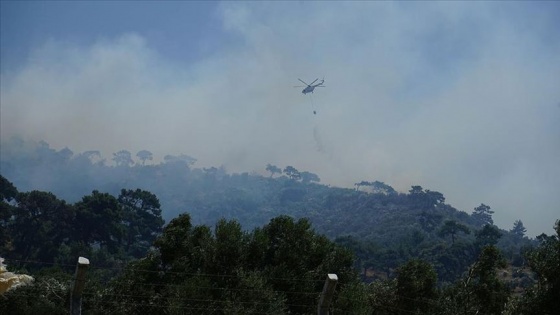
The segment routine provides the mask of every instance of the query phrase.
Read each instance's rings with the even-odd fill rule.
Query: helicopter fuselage
[[[314,92],[315,87],[322,87],[322,85],[324,82],[324,80],[323,79],[320,83],[313,85],[306,85],[308,86],[304,89],[302,91],[303,94],[312,93]]]
[[[315,86],[309,86],[304,89],[302,91],[303,94],[312,93],[313,93]]]

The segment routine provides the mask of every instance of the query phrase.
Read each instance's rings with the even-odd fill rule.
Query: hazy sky
[[[381,180],[404,192],[413,184],[443,193],[451,205],[469,213],[482,202],[493,207],[495,224],[508,230],[520,218],[531,234],[550,233],[555,220],[560,218],[560,2],[223,2],[1,2],[1,139],[15,135],[48,142],[55,150],[68,146],[74,151],[101,150],[106,157],[123,148],[134,153],[145,148],[160,159],[167,154],[188,154],[198,159],[197,166],[224,165],[230,172],[251,171],[263,172],[267,163],[318,173],[324,183],[348,188],[361,180]],[[297,78],[308,82],[324,76],[326,87],[304,97]]]

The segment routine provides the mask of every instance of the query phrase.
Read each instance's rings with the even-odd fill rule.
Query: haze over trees
[[[126,153],[115,154],[125,162],[109,166],[97,151],[76,154],[66,148],[60,151],[52,150],[45,142],[33,147],[21,142],[18,148],[1,157],[0,253],[15,270],[30,271],[37,280],[35,284],[0,300],[0,314],[21,310],[25,313],[63,313],[74,264],[78,256],[88,257],[97,270],[91,271],[90,292],[85,305],[93,314],[150,312],[155,313],[231,314],[284,313],[306,314],[316,312],[317,293],[321,290],[326,273],[336,272],[340,280],[333,306],[334,311],[369,314],[519,314],[552,314],[558,292],[558,247],[560,232],[556,224],[557,235],[541,235],[534,241],[526,236],[521,220],[514,221],[512,230],[503,230],[493,224],[491,207],[482,204],[470,215],[447,204],[442,193],[413,185],[408,193],[399,193],[383,182],[364,180],[354,190],[320,185],[318,175],[288,165],[283,170],[270,164],[263,166],[264,176],[249,173],[231,174],[223,167],[195,168],[196,159],[186,155],[166,156],[163,162],[149,164],[137,154],[138,161],[130,164]],[[78,195],[81,191],[87,191],[78,197],[66,198],[58,194]],[[33,300],[25,299],[25,294],[42,297]]]
[[[8,292],[0,302],[0,312],[13,314],[45,312],[56,314],[66,312],[64,296],[68,295],[72,271],[60,269],[71,264],[72,258],[86,253],[98,268],[91,271],[84,307],[92,314],[115,313],[119,314],[140,313],[163,314],[171,312],[199,314],[263,313],[278,314],[314,314],[325,273],[336,273],[340,278],[332,309],[341,312],[372,314],[552,314],[557,307],[558,283],[560,276],[557,266],[560,258],[560,224],[556,223],[557,236],[540,235],[538,244],[525,255],[538,284],[527,284],[522,295],[512,296],[512,279],[505,279],[499,275],[514,269],[495,245],[495,239],[502,237],[491,227],[478,231],[475,243],[483,247],[472,258],[464,272],[455,274],[455,280],[439,284],[437,265],[422,258],[412,258],[396,267],[395,273],[387,278],[375,280],[368,285],[361,281],[355,263],[364,252],[359,242],[350,244],[351,239],[334,242],[315,232],[308,220],[281,216],[274,218],[263,226],[246,232],[236,220],[218,220],[213,228],[206,225],[193,225],[189,214],[181,214],[163,228],[157,197],[147,191],[135,190],[122,190],[118,198],[96,191],[74,204],[67,204],[50,193],[36,191],[21,193],[5,177],[1,177],[2,209],[11,215],[0,222],[9,235],[1,245],[1,251],[8,256],[7,262],[34,272],[37,283]],[[439,250],[449,258],[457,255],[455,245]],[[386,261],[372,267],[372,272],[382,271],[384,263],[391,264],[391,256],[384,256]],[[44,262],[54,262],[55,269],[44,269]],[[127,261],[125,269],[114,268]],[[80,225],[86,219],[94,224]],[[478,238],[492,240],[488,245]],[[468,243],[463,243],[461,250],[468,248]],[[151,243],[151,249],[142,246]]]

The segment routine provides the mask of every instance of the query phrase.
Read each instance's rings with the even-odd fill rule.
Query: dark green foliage
[[[444,224],[440,229],[438,234],[443,237],[449,235],[451,236],[452,244],[456,243],[455,242],[456,235],[460,232],[467,234],[470,234],[470,231],[468,227],[453,220],[449,220],[444,223]]]
[[[496,247],[492,246],[486,246],[482,251],[478,259],[469,269],[465,277],[452,286],[445,289],[440,301],[441,314],[501,314],[509,297],[509,290],[505,284],[497,278],[497,269],[506,267],[506,263]]]
[[[484,205],[486,204],[481,204],[481,205],[475,208],[471,216],[472,218],[478,226],[490,225],[494,225],[493,224],[492,214],[495,212],[491,210],[490,206]]]
[[[549,236],[545,234],[541,234],[537,238],[540,243],[538,247],[528,253],[528,263],[531,268],[538,276],[538,285],[530,290],[521,301],[520,310],[523,314],[535,314],[552,315],[558,312],[560,304],[560,221],[556,221],[555,227],[556,235]]]
[[[90,195],[84,196],[80,202],[69,204],[59,199],[52,193],[37,191],[18,193],[8,202],[7,197],[0,201],[0,237],[0,254],[5,258],[29,261],[55,262],[66,264],[75,262],[76,256],[87,256],[95,262],[114,263],[120,260],[128,260],[134,257],[139,258],[146,254],[156,236],[161,233],[163,222],[159,201],[152,193],[140,190],[122,190],[119,200],[108,194],[95,191]],[[9,195],[13,197],[14,188]]]
[[[433,264],[438,276],[439,282],[447,284],[455,282],[468,268],[476,259],[475,250],[472,244],[463,242],[457,242],[450,246],[447,244],[439,244],[429,248],[423,249],[419,256],[423,259]]]
[[[515,236],[488,224],[476,232],[474,238],[462,237],[445,244],[418,223],[406,229],[380,230],[395,238],[383,245],[351,236],[339,237],[335,243],[354,250],[356,259],[349,252],[313,230],[310,220],[281,216],[275,217],[267,224],[247,232],[237,220],[220,219],[212,228],[206,225],[193,225],[190,215],[184,214],[173,220],[163,229],[159,201],[153,193],[139,190],[122,190],[118,198],[96,191],[70,206],[50,193],[35,191],[17,194],[12,203],[3,200],[2,205],[10,209],[11,216],[5,222],[9,235],[16,235],[3,245],[3,249],[11,258],[22,259],[20,266],[35,272],[36,283],[11,292],[0,303],[0,312],[21,314],[48,313],[66,313],[72,270],[57,271],[33,268],[30,260],[62,262],[64,266],[73,265],[78,255],[89,257],[92,265],[101,267],[91,271],[84,299],[84,308],[88,314],[258,314],[310,314],[316,312],[317,300],[327,273],[337,273],[339,282],[331,309],[336,313],[370,314],[553,314],[558,294],[559,228],[556,236],[539,235],[540,245],[527,255],[527,261],[538,277],[538,286],[532,288],[530,277],[523,273],[514,273],[528,293],[511,300],[509,288],[499,277],[506,265],[501,252],[493,245]],[[383,207],[394,207],[411,202],[409,195],[367,194],[350,190],[342,190],[322,202],[333,206],[362,204],[362,209],[382,211]],[[444,204],[436,202],[429,211],[424,205],[409,213],[412,218],[437,218],[456,214]],[[441,230],[468,231],[466,225],[448,219]],[[362,276],[370,281],[369,272],[376,275],[370,286],[359,282],[353,266],[360,268]],[[131,262],[123,271],[113,268],[132,255],[144,258]],[[279,187],[304,190],[303,183],[286,180]],[[251,205],[240,201],[241,190],[228,196],[233,205]],[[300,198],[317,198],[316,192],[310,191]],[[247,175],[234,178],[240,183],[248,181]],[[217,168],[209,180],[222,176]],[[303,201],[291,200],[291,205],[296,207]],[[441,292],[435,286],[439,276]],[[95,226],[87,227],[85,222],[95,222]],[[154,239],[153,248],[147,246]],[[30,301],[29,296],[39,296]],[[464,272],[464,276],[455,281]]]
[[[522,239],[525,235],[526,231],[526,229],[523,224],[521,220],[516,220],[512,229],[510,232],[515,235],[518,239]]]
[[[389,315],[396,314],[399,310],[397,303],[396,286],[396,281],[392,280],[385,281],[378,281],[371,283],[368,287],[368,299],[370,304],[373,311],[372,314],[381,315]]]
[[[275,218],[262,228],[258,228],[249,233],[244,232],[236,221],[220,220],[212,231],[204,226],[192,227],[189,215],[183,215],[169,223],[155,243],[157,251],[130,267],[138,272],[128,272],[115,281],[110,293],[121,298],[115,302],[122,311],[135,312],[131,305],[138,304],[136,300],[126,298],[127,293],[141,288],[142,296],[153,296],[156,300],[152,303],[171,312],[181,313],[177,308],[187,313],[209,314],[216,312],[223,314],[235,313],[244,314],[259,312],[277,314],[292,313],[312,313],[316,307],[317,297],[314,292],[320,292],[325,275],[330,272],[338,275],[342,286],[356,281],[351,254],[313,231],[309,222],[302,219],[296,221],[288,216]],[[151,283],[167,283],[161,287],[151,287]]]
[[[82,201],[75,204],[76,213],[75,230],[75,240],[87,245],[91,245],[98,244],[114,254],[116,253],[123,238],[125,231],[121,223],[124,218],[122,210],[117,199],[109,194],[93,191],[91,195],[82,197]]]
[[[118,201],[123,212],[121,224],[125,225],[123,240],[125,247],[125,251],[131,255],[138,258],[145,254],[157,236],[161,233],[164,222],[161,216],[161,210],[158,198],[150,192],[138,189],[136,190],[127,190],[123,189],[118,197]]]
[[[429,212],[423,211],[421,214],[419,219],[422,229],[427,232],[431,232],[435,230],[441,223],[443,216],[442,214],[431,213]]]
[[[5,252],[9,250],[12,246],[12,237],[9,233],[9,226],[13,218],[13,214],[15,210],[14,206],[9,203],[14,200],[18,194],[17,188],[9,181],[4,177],[0,174],[0,252]]]
[[[17,206],[13,207],[12,216],[7,225],[8,234],[11,239],[11,243],[8,253],[13,252],[13,258],[27,260],[49,261],[58,256],[61,244],[66,242],[71,238],[75,214],[74,209],[59,199],[51,193],[37,191],[33,191],[28,193],[19,193],[16,198]]]
[[[11,182],[7,180],[4,176],[0,175],[0,200],[5,200],[9,201],[15,199],[18,193],[18,191],[16,187]]]
[[[28,315],[43,314],[48,314],[59,315],[68,314],[68,306],[72,280],[69,274],[58,269],[46,268],[36,275],[33,284],[19,287],[17,289],[11,290],[0,296],[0,314]]]
[[[437,276],[431,264],[420,260],[412,260],[397,269],[396,288],[396,292],[397,296],[396,301],[400,309],[400,313],[429,314],[435,305],[433,301],[437,296],[436,286],[437,282]]]
[[[480,230],[475,232],[476,241],[475,242],[476,246],[481,249],[486,246],[491,245],[496,245],[498,241],[502,236],[502,234],[496,226],[491,225],[487,224]]]
[[[493,211],[482,203],[471,216],[446,204],[443,194],[414,185],[408,194],[398,193],[385,183],[363,181],[356,185],[358,190],[318,185],[314,174],[286,167],[287,175],[274,178],[271,164],[271,177],[254,174],[228,174],[224,167],[193,168],[194,159],[185,155],[165,157],[163,163],[141,166],[148,160],[147,155],[138,156],[140,163],[120,163],[119,167],[107,166],[99,154],[93,151],[75,155],[69,150],[54,151],[43,142],[34,152],[34,158],[3,160],[3,170],[22,187],[53,187],[57,194],[75,203],[66,204],[48,193],[36,192],[21,194],[21,202],[16,198],[2,200],[0,222],[5,231],[0,250],[11,258],[37,259],[73,265],[78,255],[87,256],[95,266],[115,268],[134,258],[144,257],[127,268],[138,268],[98,290],[87,300],[92,309],[104,305],[97,313],[197,313],[197,308],[216,313],[267,313],[306,312],[315,307],[317,293],[298,296],[288,293],[294,290],[319,292],[326,273],[343,269],[333,309],[339,313],[392,314],[403,311],[401,305],[407,297],[397,293],[397,270],[412,259],[419,258],[432,265],[446,294],[434,298],[442,307],[428,311],[416,308],[418,312],[470,314],[474,312],[495,312],[494,301],[502,301],[502,288],[474,267],[487,245],[497,246],[522,275],[516,281],[525,288],[531,288],[532,271],[519,268],[528,262],[539,276],[539,289],[529,289],[517,305],[510,301],[511,309],[546,309],[548,291],[557,294],[546,270],[556,270],[557,263],[547,255],[530,250],[535,242],[524,236],[524,227],[518,222],[510,233],[491,225]],[[34,223],[32,213],[23,207],[43,199],[46,213],[34,227],[38,232],[30,237],[23,224]],[[366,287],[354,281],[352,266],[358,269],[362,278],[372,284]],[[333,245],[329,238],[355,252],[355,260],[345,251]],[[176,219],[169,223],[161,237],[163,221],[161,215]],[[100,278],[103,284],[117,273],[108,270]],[[541,245],[555,242],[543,235]],[[485,291],[474,285],[481,282],[488,284]],[[473,280],[465,287],[464,273]],[[486,309],[478,308],[474,302],[490,306]],[[458,279],[463,279],[462,285],[451,285]],[[483,301],[483,296],[493,296],[491,301]],[[96,188],[109,193],[90,192]],[[316,235],[312,227],[326,236]],[[146,254],[156,237],[155,246]],[[11,234],[22,236],[17,241]],[[191,214],[178,216],[186,210]],[[464,231],[477,231],[471,235]]]

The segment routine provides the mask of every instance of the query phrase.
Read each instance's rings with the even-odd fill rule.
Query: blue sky
[[[165,57],[177,62],[191,62],[220,48],[228,39],[222,31],[219,16],[215,13],[219,2],[199,1],[175,1],[171,2],[161,1],[147,1],[141,2],[119,1],[2,1],[2,39],[1,56],[5,67],[21,64],[33,49],[51,39],[68,42],[81,46],[94,44],[98,40],[114,38],[127,33],[140,34]]]
[[[222,165],[231,171],[264,172],[265,164],[290,165],[319,174],[324,183],[346,187],[363,180],[381,180],[404,192],[413,184],[442,192],[453,206],[469,213],[482,202],[492,207],[497,225],[509,229],[520,218],[531,233],[550,232],[559,215],[560,151],[560,3],[554,2],[126,2],[5,2],[1,3],[1,139],[16,135],[35,140],[45,140],[55,148],[70,147],[73,151],[100,150],[106,157],[123,148],[135,152],[148,148],[159,160],[166,154],[188,154],[198,159],[198,166]],[[308,81],[324,77],[327,87],[305,97],[294,86],[299,78]]]

